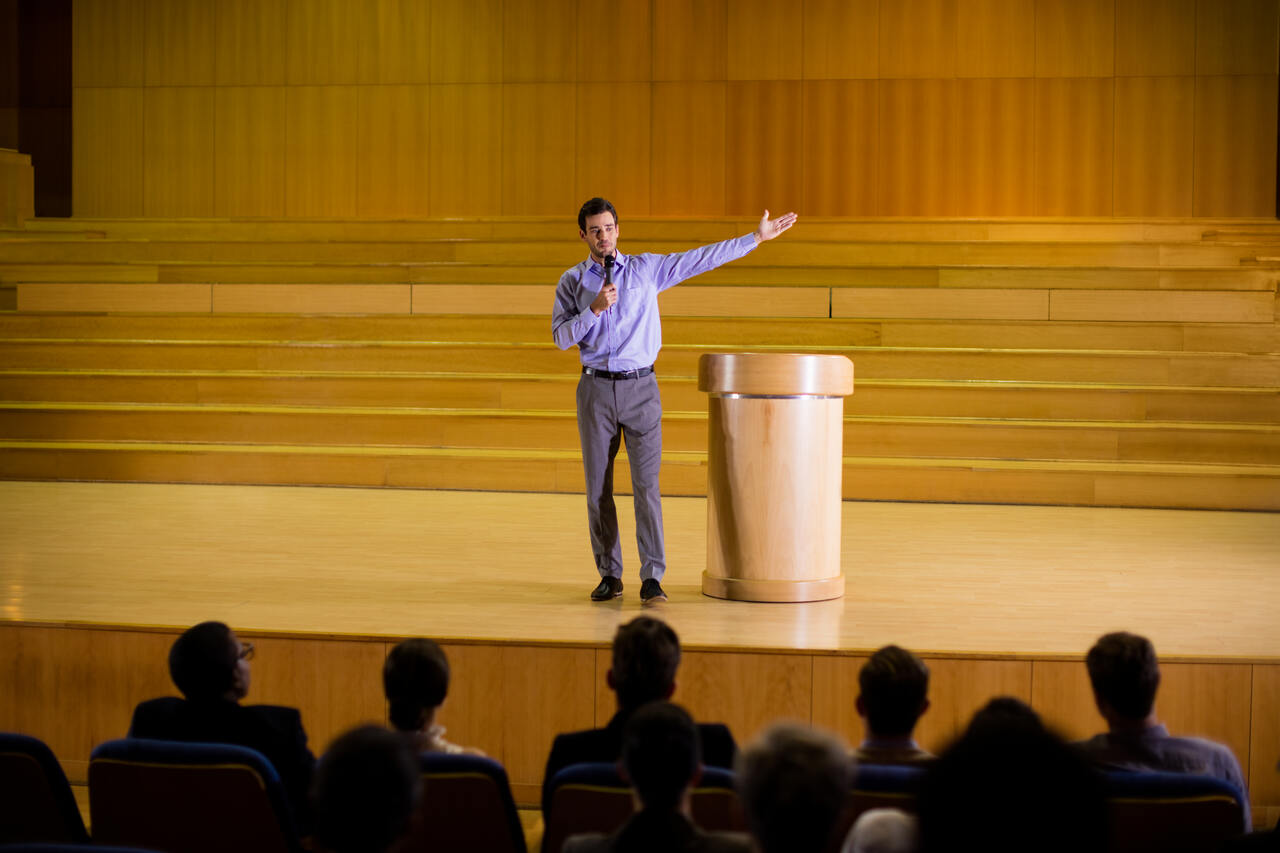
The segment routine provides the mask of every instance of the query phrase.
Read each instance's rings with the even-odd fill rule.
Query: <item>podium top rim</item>
[[[790,396],[845,396],[853,393],[854,369],[852,361],[841,355],[782,353],[712,353],[702,355],[699,360],[698,389],[713,394],[728,394]]]

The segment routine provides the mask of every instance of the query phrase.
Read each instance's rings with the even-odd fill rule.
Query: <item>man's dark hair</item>
[[[599,197],[594,197],[585,202],[580,209],[578,216],[579,230],[585,232],[587,218],[607,212],[612,214],[616,226],[618,219],[616,210],[609,200]]]
[[[828,850],[837,820],[845,808],[851,785],[854,765],[846,750],[831,736],[797,724],[784,723],[773,726],[739,758],[737,770],[739,790],[749,826],[764,853],[797,853]]]
[[[664,621],[641,615],[618,628],[612,644],[612,669],[614,686],[621,708],[634,709],[647,702],[666,699],[673,684],[680,661],[680,645],[677,635]]]
[[[1154,647],[1147,638],[1126,632],[1116,632],[1103,635],[1089,651],[1086,658],[1086,665],[1095,697],[1106,701],[1120,716],[1135,720],[1143,719],[1151,713],[1160,681],[1160,672]]]
[[[404,833],[418,796],[420,770],[406,739],[382,727],[369,725],[356,728],[339,737],[318,762],[311,790],[316,839],[323,848],[334,853],[382,853]]]
[[[1044,725],[1036,712],[1020,700],[1001,696],[976,713],[966,731],[929,766],[918,797],[921,852],[981,850],[993,853],[1013,853],[1031,849],[1062,853],[1107,849],[1107,806],[1101,781],[1085,758]]]
[[[383,673],[384,692],[389,703],[389,714],[392,724],[400,731],[416,731],[422,727],[426,712],[439,706],[446,697],[450,676],[450,668],[443,649],[431,639],[414,638],[402,641],[391,650],[384,664]]]
[[[644,705],[630,717],[624,729],[621,759],[631,783],[645,808],[659,810],[674,810],[679,806],[683,793],[690,785],[701,763],[701,747],[698,729],[691,716],[681,707],[668,702],[656,701]]]
[[[188,700],[209,700],[224,696],[235,687],[235,671],[238,659],[238,650],[231,630],[224,622],[208,621],[196,625],[183,632],[171,646],[168,661],[171,679]]]
[[[923,661],[911,652],[896,645],[889,645],[875,652],[859,671],[859,684],[868,726],[872,734],[884,736],[903,736],[912,732],[922,712],[928,689],[930,671]]]

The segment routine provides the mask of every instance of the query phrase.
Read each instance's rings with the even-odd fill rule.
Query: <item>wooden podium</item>
[[[845,590],[841,565],[841,489],[843,445],[843,397],[853,393],[853,363],[844,356],[745,353],[702,355],[699,364],[699,389],[709,393],[707,568],[703,574],[703,594],[726,599],[774,602],[800,602],[839,598]]]

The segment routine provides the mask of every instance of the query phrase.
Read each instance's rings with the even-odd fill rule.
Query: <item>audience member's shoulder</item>
[[[165,738],[166,732],[160,728],[173,722],[184,709],[186,704],[185,700],[177,697],[161,697],[141,702],[135,707],[130,724],[129,734],[134,737],[146,737]]]
[[[609,837],[602,833],[584,833],[571,836],[566,839],[561,849],[565,853],[606,853],[610,850]]]
[[[755,843],[749,834],[734,832],[717,832],[703,832],[699,839],[700,843],[697,849],[703,853],[755,853],[756,849]]]

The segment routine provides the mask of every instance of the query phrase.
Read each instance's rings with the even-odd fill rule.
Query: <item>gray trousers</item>
[[[659,477],[662,444],[661,433],[661,405],[656,376],[652,374],[638,379],[611,380],[583,374],[577,388],[577,413],[585,476],[590,541],[600,576],[622,577],[622,558],[616,508],[613,493],[613,469],[621,438],[625,438],[634,492],[637,544],[641,563],[640,578],[661,580],[665,571],[665,551]]]

